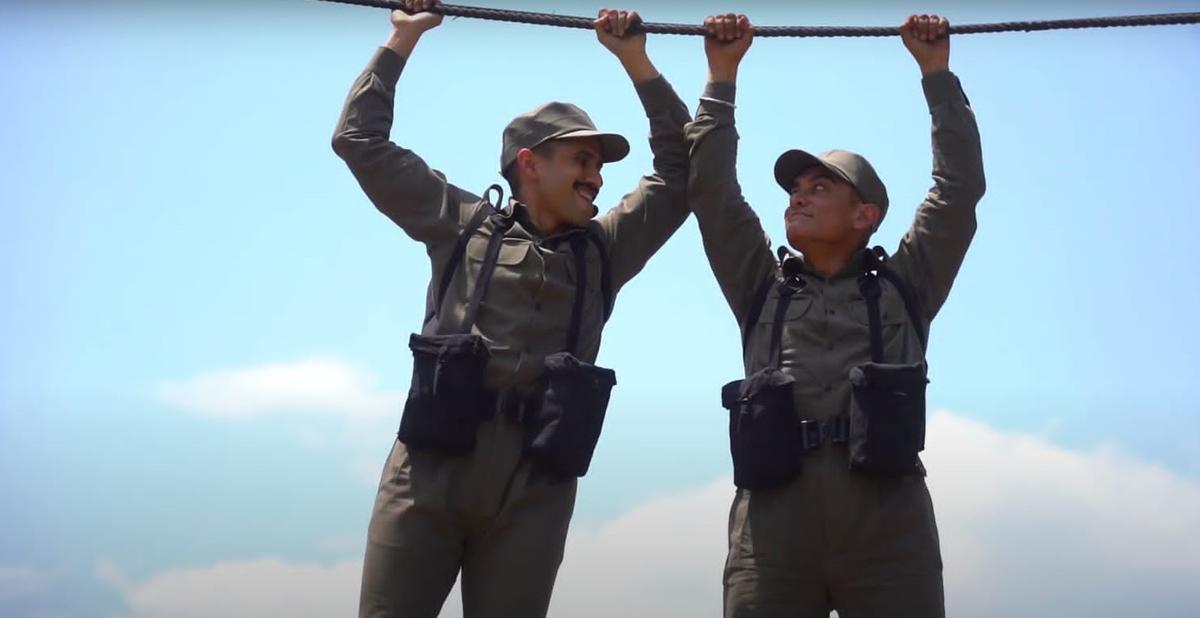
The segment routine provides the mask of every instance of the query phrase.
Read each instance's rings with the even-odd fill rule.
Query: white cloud
[[[202,568],[167,571],[136,584],[125,583],[126,577],[103,563],[97,567],[102,581],[118,584],[133,618],[225,618],[233,616],[315,618],[356,615],[361,562],[350,560],[328,566],[288,564],[275,558],[251,561],[220,563]]]
[[[205,417],[230,420],[253,418],[282,414],[312,414],[341,416],[353,419],[373,419],[393,414],[401,408],[403,394],[377,390],[375,376],[337,359],[312,359],[298,362],[274,364],[210,373],[183,380],[165,382],[157,388],[158,397],[166,403]]]
[[[941,534],[949,616],[974,617],[1025,615],[1102,617],[1135,615],[1200,616],[1195,589],[1200,580],[1200,542],[1192,529],[1200,519],[1200,485],[1111,450],[1078,451],[1061,448],[1037,437],[997,431],[980,423],[944,412],[931,416],[927,460]],[[733,490],[728,479],[651,501],[600,527],[573,529],[550,614],[580,618],[617,615],[634,618],[682,615],[719,616],[726,515]],[[361,563],[349,560],[330,567],[291,565],[273,559],[170,572],[131,585],[109,572],[137,616],[177,617],[353,615]],[[451,599],[442,615],[461,616],[460,603]]]
[[[24,566],[6,566],[0,565],[0,601],[6,601],[39,594],[47,590],[48,582],[45,576],[32,568]]]

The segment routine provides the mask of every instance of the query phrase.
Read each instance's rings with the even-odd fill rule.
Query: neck
[[[822,243],[805,243],[805,245],[797,247],[803,255],[805,268],[815,274],[825,279],[829,279],[843,271],[861,248],[857,246],[829,245]]]
[[[552,236],[564,230],[566,226],[564,222],[560,219],[548,208],[543,205],[541,201],[531,196],[522,196],[517,199],[525,206],[530,220],[540,233],[544,236]]]

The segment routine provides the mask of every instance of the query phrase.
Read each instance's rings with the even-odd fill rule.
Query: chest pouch
[[[524,415],[525,435],[525,452],[544,473],[561,480],[581,477],[586,474],[601,432],[611,391],[616,382],[615,372],[583,361],[577,357],[584,306],[586,300],[588,272],[586,258],[588,240],[601,252],[602,278],[606,319],[609,311],[611,294],[609,287],[608,261],[603,246],[593,234],[575,236],[571,241],[576,273],[575,295],[565,351],[549,355],[545,360],[545,368],[538,387],[527,404]]]
[[[874,269],[870,269],[860,277],[860,287],[867,304],[871,343],[872,361],[852,368],[849,377],[852,386],[848,440],[849,466],[852,471],[888,476],[904,476],[925,473],[917,454],[924,449],[926,411],[925,398],[927,380],[925,362],[906,364],[885,362],[880,313],[880,276],[887,278],[901,293],[911,320],[923,344],[925,339],[915,307],[901,281],[879,261]]]
[[[771,364],[746,378],[728,383],[722,389],[722,404],[729,412],[729,435],[735,485],[740,488],[755,490],[769,489],[785,484],[800,472],[803,456],[810,445],[804,438],[800,419],[795,409],[793,394],[794,379],[781,371],[782,333],[786,311],[793,294],[805,284],[798,276],[768,282],[756,297],[755,306],[748,315],[742,337],[745,341],[772,285],[778,285],[779,295],[772,325],[769,356]]]
[[[408,343],[414,358],[412,379],[397,437],[410,448],[465,452],[474,448],[478,422],[493,413],[495,399],[485,388],[485,376],[490,353],[482,337],[471,332],[494,271],[505,232],[511,227],[513,219],[486,200],[492,190],[501,191],[494,185],[488,189],[478,211],[459,238],[442,278],[430,318],[439,311],[470,239],[488,218],[492,221],[491,235],[464,319],[456,332],[428,335],[412,334]]]

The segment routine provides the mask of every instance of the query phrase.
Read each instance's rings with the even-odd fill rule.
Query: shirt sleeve
[[[635,189],[624,196],[616,207],[597,218],[596,222],[609,247],[614,288],[618,289],[640,272],[650,258],[682,224],[688,215],[687,200],[688,157],[683,135],[683,127],[690,119],[687,108],[664,77],[660,76],[635,86],[649,121],[650,128],[649,143],[653,158],[653,172],[642,178]]]
[[[750,307],[764,280],[774,276],[777,264],[768,238],[757,215],[745,200],[737,178],[736,167],[738,134],[735,127],[734,84],[718,82],[708,85],[700,101],[695,120],[686,127],[686,137],[690,152],[690,171],[688,185],[689,206],[696,215],[706,256],[716,279],[739,324],[745,325]]]
[[[390,141],[393,124],[395,89],[406,60],[388,48],[381,47],[353,84],[334,132],[332,144],[334,150],[345,162],[372,203],[412,238],[430,245],[456,238],[472,215],[478,198],[462,191],[447,182],[443,174],[430,168],[417,154]]]
[[[892,260],[895,269],[912,283],[919,294],[926,320],[932,320],[945,302],[977,227],[976,208],[986,188],[982,159],[980,138],[974,115],[957,77],[947,70],[923,77],[922,84],[932,121],[933,186],[918,208],[912,225],[903,238]]]

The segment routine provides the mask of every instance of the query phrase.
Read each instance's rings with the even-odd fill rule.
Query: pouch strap
[[[754,326],[761,318],[761,314],[765,304],[766,299],[769,295],[771,289],[776,282],[775,278],[768,278],[762,283],[752,299],[750,307],[744,317],[742,328],[742,344],[744,350]]]
[[[601,288],[604,299],[604,315],[606,322],[612,313],[614,302],[614,297],[612,289],[611,270],[611,266],[609,261],[608,252],[602,240],[598,234],[589,228],[588,235],[589,240],[596,249],[600,257],[601,263]]]
[[[776,305],[772,326],[769,356],[772,367],[781,368],[782,340],[782,335],[784,319],[793,294],[803,286],[803,280],[798,277],[780,277],[777,282],[779,299]]]
[[[860,289],[866,301],[868,313],[871,353],[872,361],[876,363],[884,363],[883,352],[882,332],[879,302],[881,294],[881,290],[876,271],[868,271],[861,276],[860,283]]]
[[[486,190],[478,203],[474,215],[457,239],[451,255],[444,268],[437,292],[433,300],[433,304],[425,318],[424,323],[428,322],[439,313],[453,279],[464,256],[466,248],[470,240],[488,217],[500,212],[500,204],[503,199],[503,190],[499,185],[493,184]],[[492,203],[489,197],[494,190],[497,194],[496,203]]]
[[[581,236],[576,236],[571,239],[570,244],[574,257],[576,275],[574,300],[572,310],[571,320],[568,329],[566,351],[577,356],[583,311],[586,298],[588,270],[586,257],[587,245],[586,239]]]
[[[493,224],[485,255],[475,287],[467,309],[463,323],[459,326],[459,334],[469,334],[475,323],[481,303],[492,278],[506,231],[513,225],[513,218],[498,212],[489,217]]]
[[[876,280],[874,285],[878,288],[877,276],[883,277],[895,288],[900,295],[910,322],[917,334],[923,350],[927,347],[927,336],[923,324],[923,312],[917,300],[910,292],[906,284],[899,275],[886,266],[887,252],[881,247],[877,246],[867,251],[864,262],[864,275],[860,280],[860,286],[865,285],[868,278]],[[863,296],[867,299],[867,290],[863,288]],[[878,289],[876,300],[882,291]],[[877,358],[874,362],[881,362]]]

